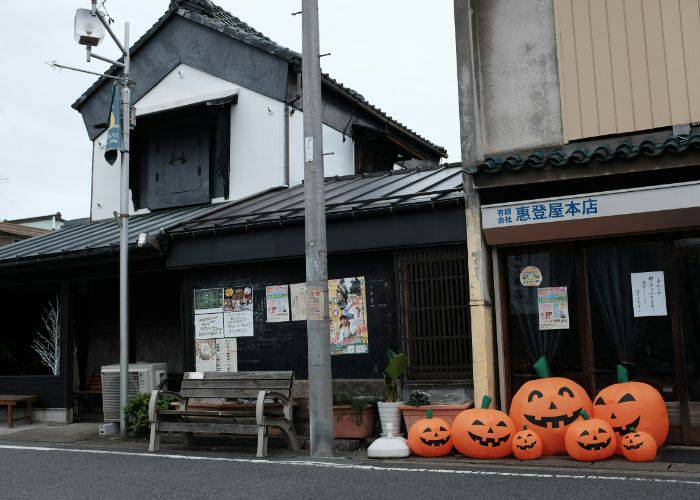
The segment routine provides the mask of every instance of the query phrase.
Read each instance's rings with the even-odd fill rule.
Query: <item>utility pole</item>
[[[76,42],[86,46],[87,62],[94,58],[111,64],[121,69],[121,75],[102,73],[60,64],[53,62],[49,63],[52,67],[66,69],[96,75],[116,81],[122,85],[120,93],[122,147],[121,148],[120,205],[117,217],[120,234],[119,273],[119,288],[120,376],[120,433],[125,436],[126,430],[124,408],[128,402],[129,329],[128,318],[128,251],[129,191],[129,153],[131,118],[131,113],[130,74],[129,23],[125,23],[123,44],[110,27],[110,22],[97,7],[97,0],[91,0],[91,8],[76,10],[75,30]],[[100,44],[106,30],[122,54],[122,62],[93,53],[92,48]]]
[[[129,180],[131,105],[129,82],[130,64],[129,41],[129,23],[126,21],[124,34],[123,77],[126,83],[122,86],[120,94],[122,113],[122,124],[123,149],[121,153],[120,208],[119,218],[120,238],[119,271],[120,303],[120,434],[125,437],[126,431],[126,426],[124,409],[128,402],[129,378],[129,328],[128,263],[129,239],[128,235],[129,213]]]
[[[493,346],[494,342],[491,300],[488,279],[489,275],[488,252],[482,230],[480,194],[475,190],[471,176],[466,171],[467,166],[475,164],[482,159],[481,137],[478,110],[475,65],[472,0],[454,0],[454,9],[457,62],[461,149],[462,156],[467,240],[470,309],[473,367],[474,401],[479,401],[486,395],[493,396],[496,390]]]
[[[332,457],[334,452],[334,441],[332,435],[332,384],[328,308],[328,281],[322,128],[322,107],[319,39],[318,0],[302,0],[302,68],[304,151],[305,237],[307,304],[308,379],[311,457]]]

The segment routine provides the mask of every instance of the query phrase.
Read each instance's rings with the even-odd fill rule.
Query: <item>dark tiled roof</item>
[[[482,162],[468,167],[466,171],[473,174],[478,173],[493,174],[503,172],[516,172],[528,167],[535,168],[542,168],[547,166],[560,167],[565,167],[569,165],[584,165],[592,162],[603,163],[616,159],[626,159],[631,160],[644,157],[654,157],[666,154],[679,154],[693,149],[700,150],[700,133],[695,132],[689,136],[670,136],[659,142],[653,139],[645,139],[635,144],[629,141],[623,142],[615,146],[601,145],[594,148],[580,148],[567,151],[560,149],[549,152],[536,152],[526,155],[513,155],[506,158],[494,157],[487,158]]]
[[[169,8],[165,13],[131,48],[131,53],[136,52],[158,29],[169,18],[176,13],[186,18],[222,32],[239,40],[285,59],[292,63],[300,64],[302,58],[301,54],[278,44],[240,19],[208,0],[171,0]],[[341,84],[327,74],[323,74],[323,81],[329,86],[345,94],[351,99],[366,107],[405,133],[410,135],[438,153],[441,157],[447,157],[446,150],[423,137],[403,124],[394,119],[379,108],[371,104],[359,93]],[[106,78],[101,77],[73,103],[72,107],[78,109],[86,99],[102,85]],[[114,74],[119,70],[116,66],[112,66],[105,73]]]
[[[325,184],[327,217],[355,215],[423,207],[433,207],[444,204],[461,204],[463,199],[461,166],[452,165],[422,169],[402,170],[376,174],[327,178]],[[300,185],[294,188],[277,190],[239,202],[231,202],[212,212],[186,220],[167,232],[173,235],[215,231],[225,229],[302,222],[304,215],[304,186]]]
[[[107,253],[119,247],[119,229],[114,219],[108,219],[91,223],[87,222],[81,224],[66,226],[60,230],[55,231],[4,247],[0,247],[0,265],[21,261],[36,261],[46,258],[76,255],[80,256]],[[139,233],[143,232],[154,235],[188,218],[200,215],[213,209],[212,205],[182,208],[129,217],[129,241],[131,246],[135,245]]]

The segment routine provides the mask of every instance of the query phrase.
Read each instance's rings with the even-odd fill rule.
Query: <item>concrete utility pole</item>
[[[322,105],[319,42],[318,0],[302,0],[302,7],[302,67],[303,105],[305,218],[308,357],[308,380],[311,456],[316,457],[332,457],[334,452],[334,442],[332,434],[332,382],[328,309],[328,286],[325,200],[322,130]]]
[[[471,176],[466,173],[466,167],[474,164],[483,159],[478,109],[475,67],[472,0],[454,0],[454,7],[461,143],[466,220],[471,328],[474,395],[474,401],[480,401],[486,394],[494,399],[496,388],[495,377],[493,319],[488,277],[489,277],[488,253],[482,230],[480,196],[474,188]]]

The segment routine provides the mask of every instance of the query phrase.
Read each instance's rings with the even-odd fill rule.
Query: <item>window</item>
[[[228,190],[230,143],[230,102],[218,103],[205,103],[146,116],[138,118],[132,145],[132,166],[131,185],[137,208],[158,209],[207,203],[213,198],[226,196]]]
[[[408,379],[416,381],[441,380],[466,380],[471,378],[471,348],[466,248],[461,247],[399,252],[395,254],[395,265],[397,292],[398,321],[408,359]]]
[[[353,138],[355,146],[355,172],[359,174],[388,171],[392,170],[397,163],[413,159],[425,160],[424,156],[414,150],[386,131],[376,129],[355,124],[353,128]]]

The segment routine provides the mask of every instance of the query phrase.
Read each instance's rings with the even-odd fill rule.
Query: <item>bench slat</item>
[[[238,380],[222,379],[215,379],[211,380],[182,380],[181,389],[200,388],[240,389],[248,389],[290,391],[292,384],[291,380],[264,380],[242,379]]]
[[[185,398],[237,398],[256,399],[258,395],[259,389],[227,389],[217,388],[213,389],[203,388],[182,388],[179,394]],[[277,392],[286,397],[289,397],[289,390],[275,390],[272,392]]]
[[[203,379],[207,380],[216,379],[229,379],[233,380],[240,379],[260,379],[258,380],[281,379],[292,380],[294,377],[293,371],[272,371],[268,372],[264,371],[246,371],[241,372],[188,372],[184,374],[183,380],[199,380]]]
[[[258,430],[258,426],[254,425],[223,423],[212,423],[196,422],[192,423],[176,422],[166,422],[158,422],[158,430],[166,432],[198,432],[219,433],[247,435],[257,435]]]

